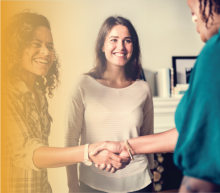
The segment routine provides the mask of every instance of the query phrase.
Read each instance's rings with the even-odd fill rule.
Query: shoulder
[[[220,60],[220,34],[216,34],[218,35],[213,36],[206,44],[199,55],[197,59],[196,65],[196,69],[195,74],[197,78],[203,77],[202,78],[204,81],[206,81],[204,80],[211,81],[208,79],[215,77],[215,80],[213,81],[218,81],[220,80],[218,74],[220,70],[220,64],[219,66]]]
[[[138,78],[134,84],[136,84],[136,88],[137,87],[141,89],[145,92],[148,92],[146,93],[152,94],[151,89],[148,83],[145,81],[139,79]]]
[[[13,80],[9,80],[3,84],[2,85],[2,96],[6,97],[5,98],[5,103],[10,104],[14,104],[16,101],[21,100],[23,94],[25,94],[27,92],[26,87],[24,84],[25,83],[19,80],[21,79],[11,79]]]
[[[153,98],[151,89],[148,83],[145,81],[137,79],[136,82],[137,80],[136,84],[136,88],[138,88],[138,92],[141,92],[142,96],[144,96],[145,100],[145,106],[147,106],[147,110],[151,109],[153,106]]]
[[[202,65],[206,65],[212,63],[212,64],[216,64],[216,68],[217,67],[219,66],[220,69],[219,60],[220,62],[220,34],[215,34],[211,39],[206,42],[206,44],[202,50],[198,58],[198,62]]]
[[[85,85],[91,81],[92,77],[91,77],[87,75],[81,75],[73,79],[70,83],[70,88],[77,88],[81,87]]]
[[[74,95],[78,93],[82,92],[82,90],[88,90],[86,89],[91,88],[91,83],[92,85],[95,80],[95,79],[88,75],[81,75],[77,77],[70,82],[69,89],[69,93],[70,95]]]

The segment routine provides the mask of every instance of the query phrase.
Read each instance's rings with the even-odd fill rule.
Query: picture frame
[[[147,81],[145,77],[144,71],[142,67],[140,75],[140,80],[142,80]]]
[[[189,82],[190,72],[191,74],[192,68],[193,68],[197,58],[197,56],[173,56],[172,59],[172,63],[174,74],[174,86],[175,88],[176,84],[188,84]]]

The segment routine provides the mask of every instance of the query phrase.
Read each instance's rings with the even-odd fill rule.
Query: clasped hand
[[[94,148],[89,154],[90,159],[94,162],[96,167],[98,167],[102,170],[104,170],[104,169],[108,172],[114,173],[115,172],[119,169],[123,169],[124,168],[129,164],[131,160],[130,159],[129,154],[126,147],[125,142],[110,142],[106,141]]]

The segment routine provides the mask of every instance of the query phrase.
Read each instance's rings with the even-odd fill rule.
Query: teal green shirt
[[[174,154],[174,163],[182,170],[184,175],[201,179],[214,183],[220,184],[220,29],[219,33],[214,36],[208,41],[198,57],[192,72],[190,80],[189,88],[181,100],[177,108],[175,115],[175,119],[176,127],[179,133],[179,137]]]

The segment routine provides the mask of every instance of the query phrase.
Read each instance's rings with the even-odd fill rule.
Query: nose
[[[123,50],[125,46],[124,47],[124,42],[122,41],[118,41],[117,47],[119,50]]]
[[[46,46],[42,46],[40,50],[40,53],[43,55],[49,55],[50,52]]]

